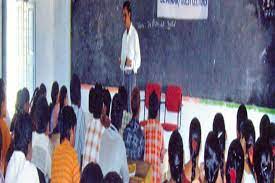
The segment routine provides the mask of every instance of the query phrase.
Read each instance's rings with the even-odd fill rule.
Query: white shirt
[[[48,136],[47,136],[43,133],[40,134],[36,132],[33,132],[32,137],[32,163],[36,165],[36,167],[40,169],[46,177],[48,179],[52,178],[51,177],[51,173],[52,159],[51,160],[52,154],[52,145],[50,141]]]
[[[75,132],[75,145],[74,147],[78,155],[78,161],[81,162],[81,156],[82,156],[84,152],[85,140],[85,135],[86,129],[85,116],[83,111],[81,107],[75,106],[77,105],[72,104],[72,107],[76,115],[77,121]]]
[[[136,74],[141,64],[141,59],[140,50],[139,39],[138,34],[135,28],[131,23],[128,34],[126,29],[125,31],[122,38],[121,60],[121,62],[120,67],[122,71],[129,70],[133,70],[135,74]],[[126,61],[126,57],[127,58],[133,61],[131,67],[129,67],[125,66]]]
[[[102,170],[103,176],[106,176],[107,173],[114,171],[118,173],[122,178],[124,183],[128,183],[129,181],[129,176],[127,160],[126,151],[124,143],[122,138],[116,128],[111,124],[109,128],[104,131],[101,142],[101,146],[99,152],[99,164]]]
[[[14,151],[10,160],[8,164],[5,180],[5,183],[39,183],[39,179],[37,170],[35,166],[30,162],[27,160],[23,152],[19,151]]]
[[[249,175],[244,169],[243,176],[243,183],[255,183],[256,182],[252,174],[250,173]]]

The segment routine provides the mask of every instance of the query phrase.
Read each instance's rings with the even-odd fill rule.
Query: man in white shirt
[[[120,68],[123,72],[123,84],[126,87],[128,95],[128,113],[130,110],[130,101],[131,93],[133,89],[136,85],[136,75],[139,68],[141,64],[141,60],[140,49],[138,33],[137,32],[131,21],[131,18],[132,14],[130,1],[125,1],[123,5],[123,19],[124,25],[126,29],[123,35],[122,40],[122,45],[120,63]]]
[[[14,151],[8,164],[7,170],[6,172],[5,183],[19,183],[23,182],[34,183],[39,183],[39,178],[37,168],[28,160],[32,158],[31,157],[32,145],[31,147],[32,141],[32,121],[29,115],[30,114],[20,114],[17,118],[15,123],[14,138]]]
[[[115,172],[119,174],[122,178],[124,183],[128,183],[129,181],[129,175],[127,161],[126,151],[124,143],[122,138],[119,132],[120,127],[121,129],[122,118],[123,112],[121,104],[121,99],[119,94],[115,94],[114,98],[113,98],[111,114],[111,124],[109,128],[105,130],[102,136],[101,143],[99,151],[99,164],[102,170],[103,176],[105,176],[110,172]]]

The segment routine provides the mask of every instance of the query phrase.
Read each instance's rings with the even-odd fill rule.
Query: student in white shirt
[[[73,109],[76,115],[77,121],[75,132],[76,136],[75,143],[75,147],[74,147],[77,152],[78,156],[78,160],[80,164],[81,167],[82,163],[82,160],[84,152],[85,140],[86,125],[84,112],[83,111],[81,107],[81,85],[79,77],[75,74],[73,74],[72,77],[70,84],[70,95],[72,106]]]
[[[5,180],[5,183],[19,183],[23,182],[34,183],[39,183],[39,181],[38,172],[36,168],[29,160],[31,159],[32,145],[32,121],[29,115],[30,114],[20,114],[16,120],[14,134],[14,151],[8,164]]]
[[[110,172],[117,172],[122,178],[124,183],[128,183],[129,181],[129,175],[127,161],[126,151],[124,143],[122,138],[120,134],[119,135],[119,130],[121,127],[122,115],[123,113],[121,103],[121,99],[119,94],[116,94],[113,99],[112,105],[111,116],[111,124],[109,128],[105,130],[102,136],[100,149],[99,152],[99,164],[102,170],[103,176]]]
[[[123,84],[126,87],[128,95],[128,111],[130,111],[130,102],[131,92],[136,85],[136,75],[141,63],[140,47],[138,34],[135,28],[132,23],[131,18],[132,14],[130,1],[125,1],[123,5],[123,19],[124,25],[126,29],[124,33],[123,34],[122,41],[122,45],[120,62],[120,68],[123,72]]]
[[[51,178],[52,154],[52,145],[48,135],[49,133],[49,129],[50,113],[49,108],[46,97],[42,96],[38,99],[36,106],[35,115],[35,120],[37,128],[35,132],[33,132],[32,139],[32,158],[31,160],[42,173],[47,181]]]

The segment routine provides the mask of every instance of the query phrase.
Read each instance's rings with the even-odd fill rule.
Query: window
[[[35,84],[35,6],[33,2],[29,2],[16,0],[7,0],[7,46],[6,72],[7,88],[7,105],[9,114],[13,116],[17,91],[23,87],[27,87],[31,96],[33,92]]]

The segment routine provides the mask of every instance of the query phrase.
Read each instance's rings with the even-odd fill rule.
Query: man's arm
[[[137,73],[137,71],[139,68],[141,64],[141,60],[140,47],[139,38],[137,32],[135,35],[135,39],[134,43],[135,41],[134,45],[135,43],[134,48],[135,49],[134,52],[135,52],[134,57],[134,63],[133,67],[134,73]]]
[[[125,44],[126,44],[125,40],[126,42],[125,38],[125,34],[123,34],[122,41],[121,53],[120,58],[120,69],[123,70],[124,70],[125,65],[126,61],[126,53],[124,49],[125,49]]]

